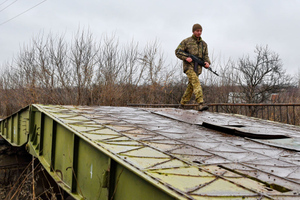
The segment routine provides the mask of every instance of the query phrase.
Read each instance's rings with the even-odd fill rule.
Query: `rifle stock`
[[[207,67],[203,67],[205,66],[205,63],[203,59],[196,56],[187,52],[183,51],[179,49],[178,49],[177,53],[179,54],[184,56],[188,56],[188,57],[192,58],[193,61],[197,63],[201,66],[212,72],[213,73],[218,76],[219,76],[216,71],[213,71],[211,67],[205,68]],[[179,53],[184,53],[182,54]]]

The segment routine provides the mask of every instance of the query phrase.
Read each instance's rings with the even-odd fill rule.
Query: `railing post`
[[[284,121],[282,119],[282,106],[279,106],[280,110],[280,122]]]
[[[275,110],[275,106],[273,104],[273,121],[276,121]]]
[[[287,124],[289,124],[289,119],[288,106],[286,106],[287,119]]]
[[[296,125],[296,121],[295,110],[295,106],[293,104],[293,116],[294,120],[293,121],[293,125]]]

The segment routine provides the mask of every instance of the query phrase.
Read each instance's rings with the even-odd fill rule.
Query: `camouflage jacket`
[[[185,72],[189,69],[193,69],[194,67],[194,62],[188,63],[186,60],[187,56],[181,55],[177,52],[177,50],[181,50],[189,53],[204,59],[204,61],[209,63],[210,65],[211,63],[208,54],[208,50],[207,43],[200,38],[198,42],[197,39],[194,35],[192,36],[187,38],[182,41],[179,45],[175,51],[176,56],[180,59],[183,60],[183,71]],[[201,74],[202,70],[202,66],[198,66],[198,75]]]

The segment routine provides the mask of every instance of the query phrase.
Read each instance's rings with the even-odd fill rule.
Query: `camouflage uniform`
[[[196,99],[197,103],[203,103],[203,96],[202,89],[198,76],[201,74],[202,70],[202,66],[198,66],[198,74],[195,73],[194,68],[195,63],[193,62],[190,63],[186,61],[187,56],[184,56],[178,53],[178,49],[189,53],[204,59],[205,62],[211,63],[208,54],[208,50],[206,42],[201,39],[203,38],[196,38],[194,35],[188,38],[187,38],[181,42],[175,51],[176,56],[180,59],[183,60],[183,71],[187,76],[189,80],[189,82],[186,90],[182,98],[180,103],[184,105],[185,104],[190,101],[193,92],[194,92]]]

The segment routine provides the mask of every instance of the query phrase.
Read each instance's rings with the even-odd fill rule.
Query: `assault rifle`
[[[206,68],[207,67],[204,67],[205,65],[205,63],[203,59],[191,54],[179,49],[178,51],[177,49],[177,53],[181,55],[190,57],[194,62],[195,63],[195,67],[193,68],[197,68],[197,65],[199,65],[209,70],[210,71],[216,75],[219,76],[216,71],[213,71],[211,67]],[[196,69],[194,69],[196,73],[197,73]]]

